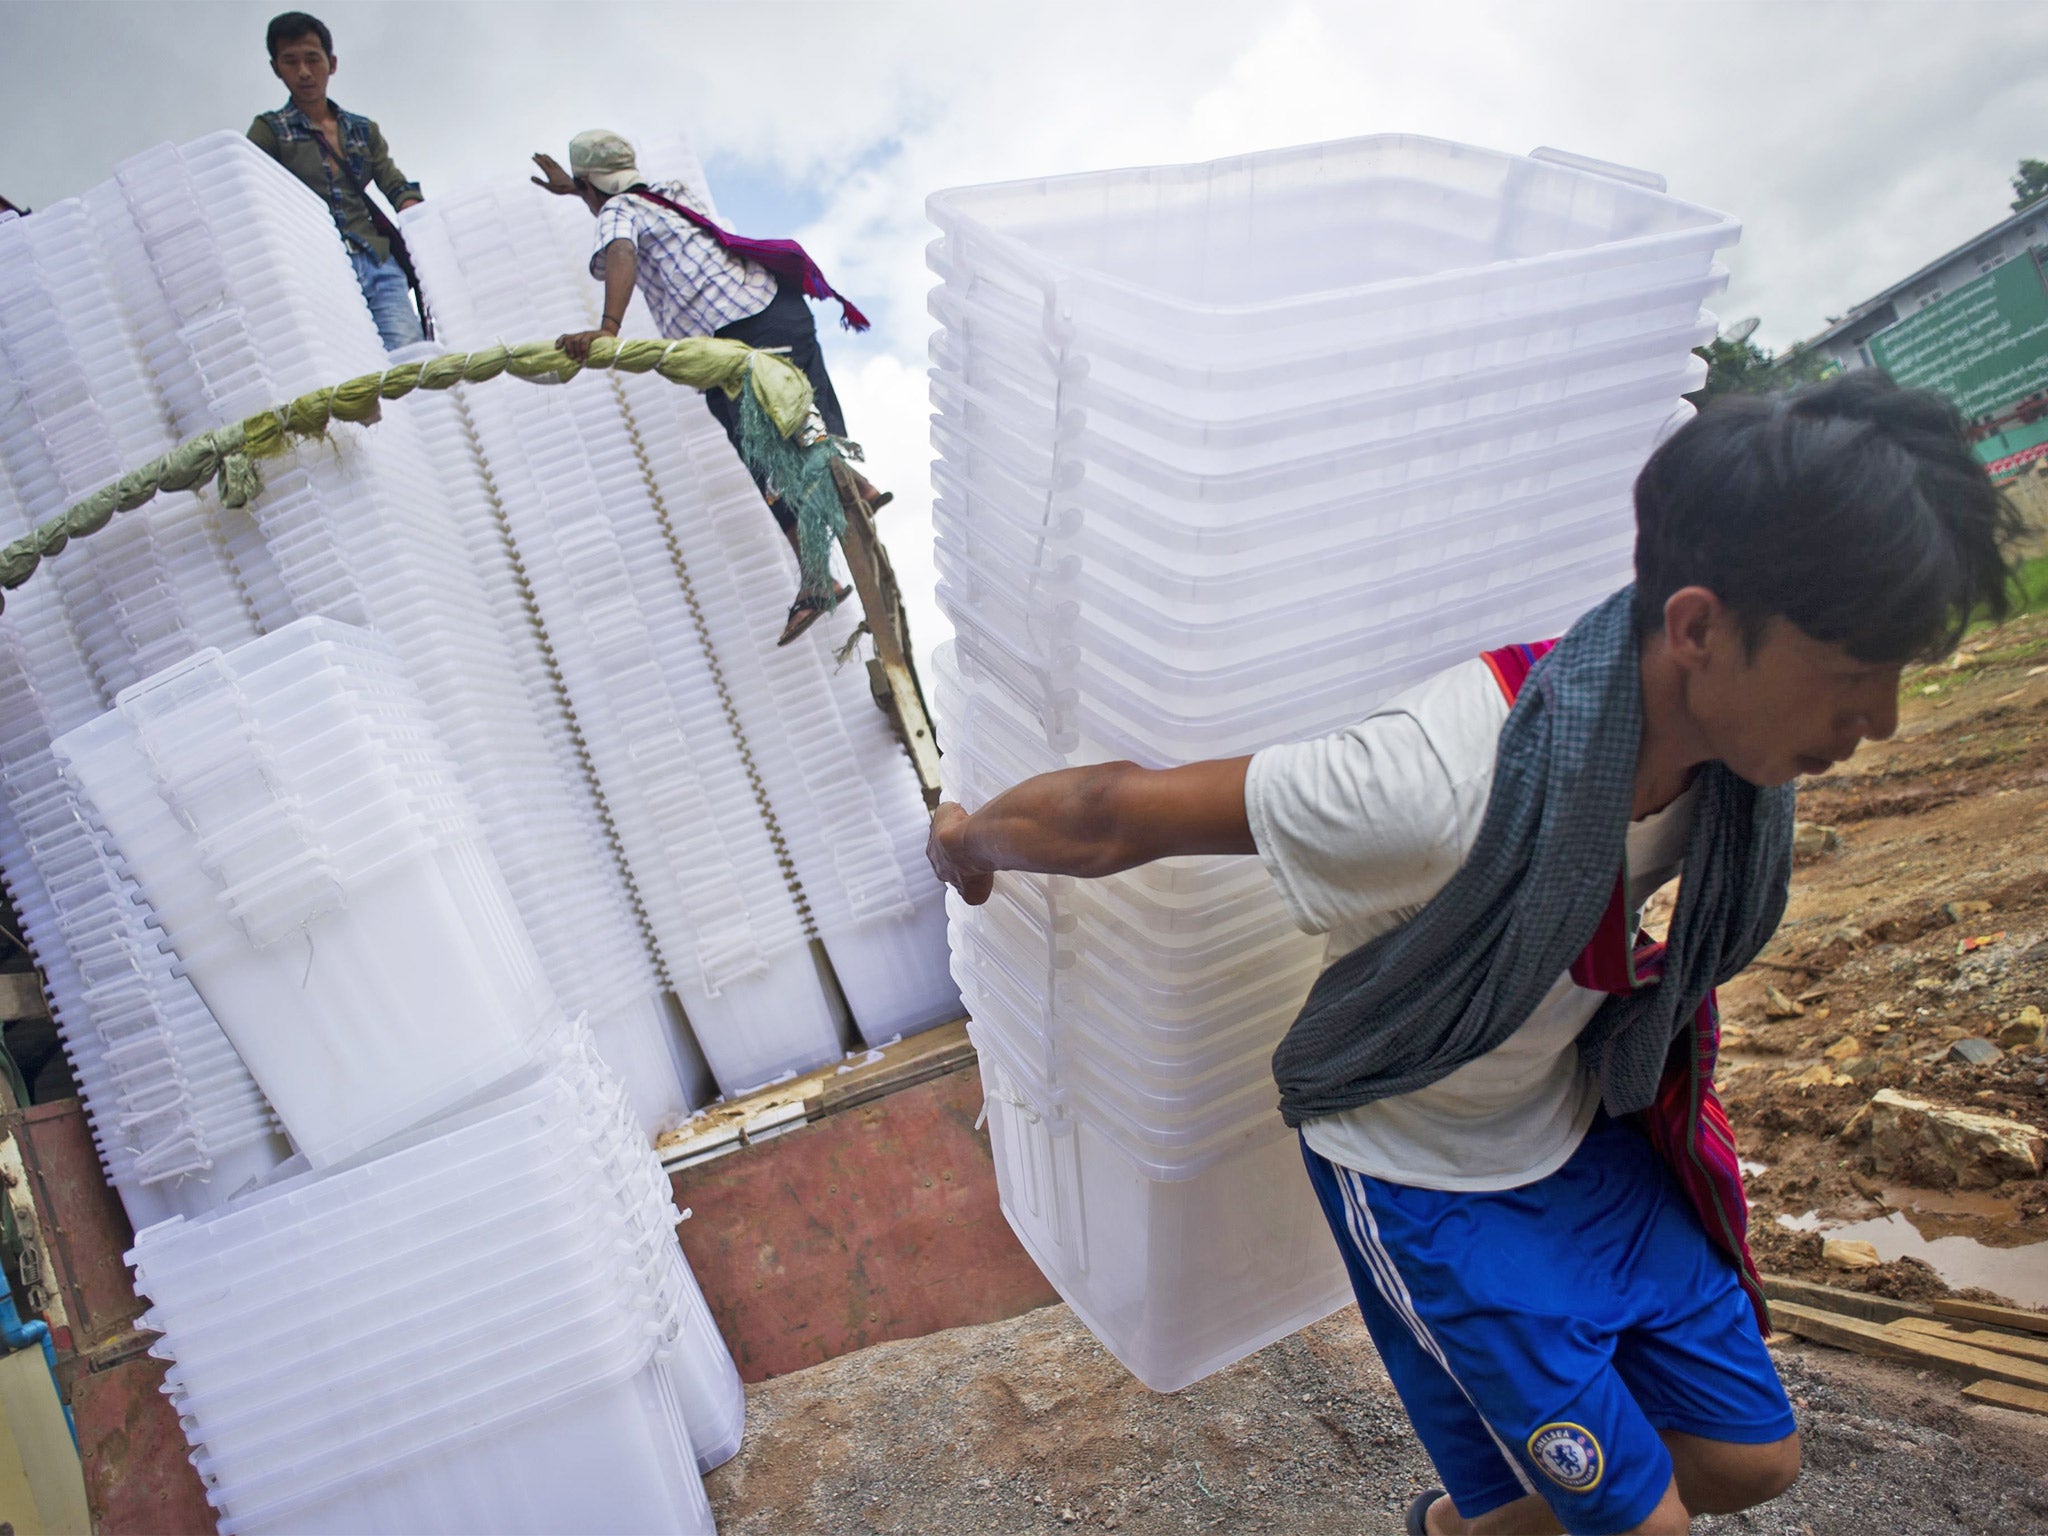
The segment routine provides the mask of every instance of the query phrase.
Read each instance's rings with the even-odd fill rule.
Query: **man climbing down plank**
[[[1333,737],[1168,770],[1107,763],[1032,778],[972,813],[942,804],[929,841],[934,870],[978,904],[1002,869],[1101,877],[1168,855],[1258,853],[1300,927],[1329,935],[1330,963],[1273,1058],[1284,1118],[1300,1128],[1309,1176],[1346,1260],[1365,1322],[1445,1486],[1414,1501],[1410,1532],[1684,1532],[1692,1514],[1733,1511],[1774,1498],[1798,1473],[1796,1424],[1767,1353],[1732,1137],[1711,1085],[1718,1036],[1712,989],[1741,970],[1771,936],[1787,899],[1794,778],[1820,772],[1894,730],[1901,665],[1951,648],[1973,613],[2004,614],[2016,520],[1972,456],[1952,407],[1862,373],[1791,396],[1729,399],[1687,425],[1653,455],[1636,483],[1636,579],[1550,644],[1510,646],[1451,668]],[[1637,927],[1643,901],[1682,875],[1670,934],[1654,944]]]
[[[671,338],[707,335],[736,339],[756,348],[780,348],[811,381],[817,411],[831,435],[845,437],[845,420],[824,363],[806,296],[838,299],[848,328],[866,330],[867,319],[827,283],[815,265],[794,241],[754,241],[731,236],[714,224],[702,196],[683,181],[645,182],[632,145],[618,134],[592,129],[571,140],[569,173],[545,153],[533,157],[542,174],[531,179],[554,194],[580,196],[598,220],[590,270],[606,287],[600,330],[563,335],[558,345],[579,361],[597,335],[616,336],[637,284],[662,335]],[[825,578],[814,591],[807,585],[793,601],[779,644],[788,644],[849,594]],[[754,474],[764,500],[802,561],[797,518],[774,489]],[[707,404],[739,451],[741,439],[738,409],[720,390],[706,391]],[[856,489],[875,509],[893,499],[856,475]]]

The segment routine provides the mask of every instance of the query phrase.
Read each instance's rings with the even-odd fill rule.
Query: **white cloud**
[[[733,156],[826,189],[827,212],[805,235],[850,292],[889,300],[888,350],[911,360],[921,351],[925,195],[946,185],[1114,165],[1192,159],[1364,131],[1419,131],[1517,150],[1547,143],[1666,172],[1675,192],[1737,213],[1747,227],[1727,308],[1764,315],[1764,339],[1782,345],[1996,219],[2014,160],[2048,151],[2048,8],[1989,3],[1729,4],[1519,3],[1352,4],[1315,0],[1265,7],[1199,1],[1092,4],[382,4],[336,0],[319,8],[337,34],[339,97],[381,119],[408,170],[434,190],[519,171],[526,155],[596,122],[676,123],[707,153]],[[0,7],[0,51],[14,68],[0,110],[0,192],[39,203],[103,180],[116,160],[158,141],[241,124],[281,93],[264,66],[260,35],[274,2],[179,6],[16,2]]]
[[[820,307],[820,328],[853,434],[896,499],[880,522],[926,652],[948,633],[933,596],[926,362],[927,195],[944,187],[1118,166],[1187,161],[1376,131],[1422,133],[1516,151],[1547,144],[1665,173],[1675,194],[1735,213],[1745,224],[1722,314],[1763,316],[1763,342],[1781,347],[2004,215],[2006,179],[2020,155],[2048,157],[2048,8],[1961,0],[1687,5],[1595,0],[1284,1],[1265,6],[1210,0],[827,3],[386,3],[320,0],[342,61],[336,97],[380,119],[404,169],[435,192],[526,173],[526,156],[596,124],[688,133],[702,157],[753,167],[815,192],[823,213],[797,235],[879,324],[869,338],[848,338]],[[1,5],[0,192],[39,205],[105,180],[117,161],[156,143],[236,127],[283,96],[263,61],[262,28],[281,0],[173,6],[124,0],[12,0]]]
[[[1414,131],[1520,151],[1544,143],[1665,172],[1676,194],[1736,213],[1746,223],[1723,313],[1762,315],[1762,340],[1780,347],[2004,215],[2006,178],[2020,155],[2048,156],[2048,8],[1976,3],[1496,3],[1366,4],[1305,0],[1265,7],[1200,0],[1081,4],[380,4],[322,0],[343,64],[336,95],[379,118],[406,169],[434,191],[524,172],[526,155],[596,123],[673,124],[713,154],[816,187],[825,211],[801,236],[837,282],[883,323],[859,342],[820,319],[852,427],[899,498],[883,524],[926,635],[932,635],[925,396],[927,195],[948,186],[1112,166],[1189,160],[1367,132]],[[105,179],[116,160],[158,141],[241,124],[282,93],[262,61],[261,30],[275,2],[185,6],[14,2],[0,7],[0,51],[13,70],[0,110],[0,191],[39,203]]]

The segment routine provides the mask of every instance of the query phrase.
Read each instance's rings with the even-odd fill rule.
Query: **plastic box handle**
[[[1654,192],[1663,193],[1668,190],[1668,183],[1663,175],[1547,146],[1540,146],[1530,151],[1530,158],[1644,187]]]

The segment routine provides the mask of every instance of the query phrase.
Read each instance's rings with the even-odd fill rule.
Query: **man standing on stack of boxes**
[[[338,65],[329,28],[310,14],[293,11],[274,17],[266,30],[271,69],[291,93],[284,107],[257,115],[247,135],[327,203],[387,351],[422,340],[424,331],[411,294],[415,286],[401,235],[367,194],[372,180],[399,212],[422,200],[419,186],[399,172],[377,124],[330,101],[326,88]]]

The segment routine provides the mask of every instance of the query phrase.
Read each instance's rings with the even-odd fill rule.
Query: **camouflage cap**
[[[604,130],[589,130],[577,134],[569,143],[569,162],[571,174],[588,182],[602,192],[610,194],[622,191],[643,179],[636,165],[636,153],[631,143],[618,134]]]

